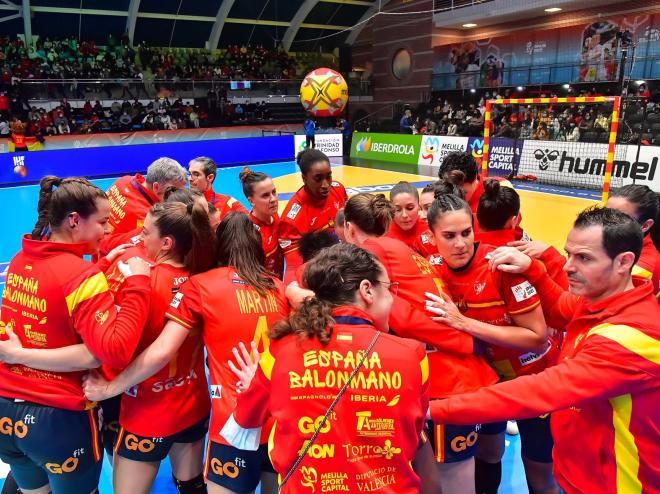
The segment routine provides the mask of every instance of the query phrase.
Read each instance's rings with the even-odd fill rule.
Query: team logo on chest
[[[476,295],[480,295],[482,293],[486,286],[486,283],[484,282],[475,282],[474,285],[474,290]]]

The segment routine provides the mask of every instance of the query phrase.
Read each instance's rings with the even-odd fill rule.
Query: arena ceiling
[[[376,12],[379,6],[386,4],[387,0],[0,0],[0,32],[12,35],[31,31],[31,36],[50,37],[77,35],[81,40],[93,39],[103,45],[111,32],[116,38],[127,32],[135,44],[143,41],[152,46],[162,46],[201,48],[205,47],[214,48],[237,44],[263,45],[270,48],[280,43],[289,51],[329,51],[356,38],[359,28],[332,36],[327,36],[349,28]],[[29,20],[22,13],[30,11]]]

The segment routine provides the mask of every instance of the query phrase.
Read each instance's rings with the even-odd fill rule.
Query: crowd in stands
[[[572,104],[529,105],[521,104],[493,105],[491,112],[490,136],[527,139],[598,142],[607,142],[611,123],[612,105],[608,103],[597,105],[576,103]],[[410,110],[406,110],[399,123],[399,132],[432,135],[463,136],[483,136],[486,99],[499,99],[531,97],[508,89],[501,94],[486,94],[476,103],[451,102],[447,99],[438,99],[417,109],[416,115]],[[660,107],[644,84],[635,91],[635,97],[627,101],[622,123],[619,128],[620,141],[648,144],[660,144]],[[595,89],[582,91],[571,96],[601,96]],[[556,93],[550,92],[539,97],[557,98]]]
[[[23,79],[70,79],[127,78],[145,80],[164,79],[171,80],[184,79],[207,80],[274,79],[293,79],[303,76],[309,66],[283,50],[271,50],[259,45],[254,47],[233,45],[221,50],[149,47],[144,42],[134,47],[129,44],[127,34],[118,39],[111,35],[107,39],[105,46],[99,46],[93,41],[80,41],[74,36],[55,41],[48,38],[38,38],[28,47],[20,37],[11,39],[7,36],[0,36],[0,66],[2,70],[1,85],[9,85]]]
[[[7,137],[15,123],[22,123],[27,135],[39,138],[50,135],[138,130],[170,130],[228,124],[244,121],[267,121],[270,117],[270,111],[265,101],[257,103],[250,100],[233,105],[228,98],[226,84],[215,84],[209,88],[205,98],[197,98],[194,105],[180,98],[177,89],[185,87],[180,81],[287,80],[300,77],[319,61],[307,53],[296,58],[282,50],[270,50],[260,45],[254,47],[233,45],[221,50],[149,47],[144,43],[131,47],[125,34],[121,39],[110,35],[102,47],[91,41],[80,41],[75,37],[60,39],[38,38],[28,47],[20,37],[0,36],[0,137]],[[35,86],[21,83],[41,79],[51,80],[38,99],[61,100],[55,109],[28,103],[36,96],[30,92]],[[82,108],[73,108],[66,98],[87,100]],[[109,101],[116,100],[109,106],[95,100],[101,91]],[[100,86],[85,79],[101,79]],[[66,84],[54,82],[58,80],[67,80]]]
[[[10,101],[6,95],[0,95],[0,137],[8,137],[17,121],[21,121],[26,126],[26,135],[41,138],[54,135],[79,134],[87,134],[103,132],[123,132],[139,130],[171,130],[206,127],[217,124],[253,120],[267,121],[271,112],[265,101],[257,103],[232,104],[223,99],[214,104],[199,106],[185,102],[181,99],[155,98],[145,105],[140,99],[115,101],[109,106],[104,107],[99,100],[92,104],[88,99],[82,108],[73,108],[65,98],[51,111],[35,106],[25,107],[25,101],[15,100]]]

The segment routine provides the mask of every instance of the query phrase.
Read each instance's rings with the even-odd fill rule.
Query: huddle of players
[[[347,199],[345,188],[333,180],[329,160],[317,150],[305,150],[298,158],[304,185],[291,199],[280,218],[277,214],[277,194],[271,177],[245,169],[241,174],[242,187],[253,210],[248,213],[238,201],[212,190],[217,170],[211,158],[197,158],[189,164],[191,190],[185,190],[186,174],[179,164],[164,157],[151,165],[146,176],[122,177],[105,194],[82,179],[43,179],[38,225],[8,269],[24,292],[38,279],[50,303],[47,324],[65,320],[68,330],[45,346],[56,350],[41,351],[27,335],[18,342],[13,329],[26,326],[11,293],[3,294],[2,320],[14,346],[0,351],[2,357],[0,395],[7,398],[3,415],[14,418],[13,444],[0,447],[0,457],[10,463],[19,487],[36,492],[93,492],[98,482],[101,456],[93,401],[103,400],[103,442],[113,460],[114,492],[149,492],[160,461],[169,455],[177,488],[181,493],[253,491],[261,477],[264,493],[278,484],[267,461],[268,413],[284,421],[277,409],[257,406],[265,397],[258,390],[272,389],[290,399],[275,383],[274,369],[293,368],[295,359],[278,346],[270,350],[269,327],[289,315],[289,299],[305,315],[305,290],[318,286],[316,299],[331,298],[343,288],[335,286],[324,295],[334,267],[347,261],[345,274],[375,258],[389,280],[372,280],[394,291],[384,325],[394,334],[424,342],[427,356],[411,346],[408,351],[417,371],[404,379],[419,380],[420,407],[396,411],[421,428],[426,403],[540,371],[556,363],[565,328],[549,328],[544,313],[550,305],[524,275],[491,270],[489,264],[496,247],[510,245],[539,260],[555,284],[566,290],[565,260],[553,247],[529,240],[520,228],[520,203],[517,193],[502,180],[480,180],[476,163],[468,154],[448,155],[440,170],[441,180],[425,188],[420,196],[408,182],[395,185],[387,201],[383,196],[361,193]],[[465,425],[443,424],[427,420],[422,434],[394,434],[402,450],[391,492],[418,492],[437,492],[495,493],[500,482],[506,422]],[[552,473],[552,438],[547,415],[519,421],[523,457],[530,489],[533,493],[558,492]],[[612,205],[634,216],[647,233],[658,215],[657,197],[651,191],[632,186],[613,193]],[[276,427],[270,453],[276,470],[283,478],[314,429],[300,419],[294,439]],[[255,383],[237,403],[233,346],[253,340],[262,356]],[[19,424],[48,410],[61,415],[43,417],[43,438],[66,426],[68,442],[53,441],[60,451],[35,451],[23,445]],[[332,347],[353,340],[362,350],[369,342],[359,341],[354,326],[362,327],[369,318],[349,307],[332,315],[338,327],[319,341]],[[658,281],[657,253],[648,232],[635,274]],[[293,473],[289,486],[313,487],[322,468],[306,466]],[[308,414],[313,426],[328,408],[311,399]],[[204,377],[203,347],[208,351],[211,398]],[[379,459],[370,456],[369,464],[387,466],[397,447]],[[432,306],[449,295],[458,309],[453,311]],[[86,376],[83,400],[78,383],[85,370],[100,367],[100,372]],[[322,247],[335,243],[340,239],[364,251]],[[103,256],[94,266],[79,258],[97,251]],[[402,353],[400,343],[388,340],[380,345]],[[369,401],[370,410],[385,414],[388,408]],[[341,480],[354,491],[362,488],[355,479]],[[320,460],[322,450],[310,450],[308,461]],[[382,362],[383,369],[401,367],[401,362]],[[331,432],[338,442],[352,432]],[[417,476],[404,466],[412,459]],[[204,437],[208,431],[209,440],[204,462]],[[351,306],[343,299],[332,306]],[[243,361],[250,359],[241,346]]]

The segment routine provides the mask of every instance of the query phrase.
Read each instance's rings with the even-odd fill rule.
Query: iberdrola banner
[[[353,136],[350,156],[356,158],[412,164],[417,164],[421,145],[421,135],[369,133],[355,132]]]

